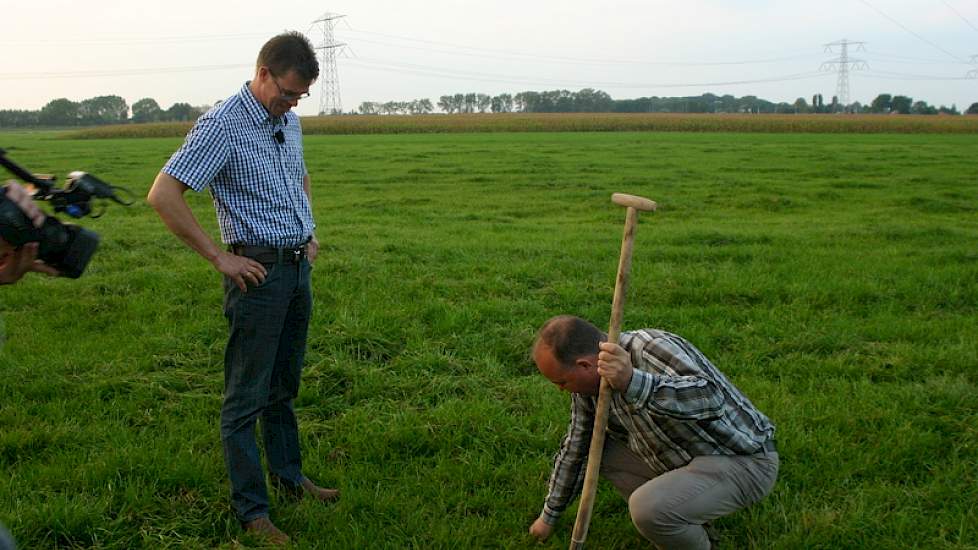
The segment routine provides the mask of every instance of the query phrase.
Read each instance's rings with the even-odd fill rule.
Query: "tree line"
[[[520,112],[532,113],[565,112],[645,112],[668,113],[758,113],[786,114],[831,113],[891,113],[928,115],[945,114],[961,114],[956,106],[932,106],[921,100],[915,101],[909,96],[881,94],[865,105],[857,101],[843,106],[835,96],[827,104],[821,94],[814,94],[810,103],[804,98],[798,98],[793,103],[768,101],[752,95],[743,96],[704,94],[699,96],[679,97],[645,97],[616,100],[604,91],[587,88],[576,92],[567,90],[527,91],[513,95],[506,93],[494,96],[474,92],[440,96],[436,106],[446,113],[497,113]],[[431,102],[425,99],[408,102],[363,102],[354,114],[426,114],[434,111]],[[966,114],[978,114],[978,101],[967,109]]]
[[[705,94],[685,97],[646,97],[616,100],[604,91],[586,88],[576,92],[566,90],[526,91],[515,94],[503,93],[495,96],[472,92],[440,96],[436,105],[426,98],[409,101],[364,102],[351,114],[374,115],[416,115],[433,113],[436,107],[448,114],[521,112],[528,113],[599,112],[706,113],[774,113],[778,114],[837,113],[891,113],[925,115],[962,114],[955,106],[936,106],[902,95],[880,94],[867,105],[855,102],[843,106],[835,96],[827,104],[821,94],[813,94],[810,104],[806,98],[798,98],[793,103],[768,101],[751,95],[743,96]],[[52,100],[39,110],[0,110],[0,128],[51,126],[63,127],[129,123],[193,121],[210,107],[178,102],[164,110],[153,98],[140,99],[130,106],[120,96],[109,95],[90,98],[77,102],[62,98]],[[965,110],[965,114],[978,114],[978,101]]]
[[[208,106],[195,106],[181,102],[175,103],[165,110],[152,98],[141,99],[132,105],[130,118],[130,107],[122,97],[115,95],[109,95],[90,98],[77,102],[64,98],[52,100],[39,110],[0,110],[0,127],[24,127],[53,126],[62,127],[151,122],[193,121],[210,107]]]

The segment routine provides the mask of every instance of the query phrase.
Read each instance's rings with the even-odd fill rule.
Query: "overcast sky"
[[[346,15],[335,26],[336,39],[347,44],[337,62],[342,108],[349,111],[365,101],[401,101],[467,92],[494,94],[590,87],[606,91],[614,98],[714,94],[755,95],[768,100],[789,102],[821,92],[828,103],[837,90],[837,66],[819,73],[824,62],[839,59],[841,48],[826,52],[824,45],[844,39],[865,42],[863,52],[850,45],[849,58],[866,61],[868,68],[850,72],[850,100],[867,103],[880,93],[903,94],[936,105],[955,103],[962,111],[978,100],[978,79],[965,79],[978,65],[978,0],[496,0],[492,1],[436,0],[234,1],[2,0],[0,109],[39,109],[50,100],[63,97],[77,101],[100,95],[120,95],[129,103],[151,96],[165,109],[176,102],[209,105],[234,93],[253,73],[256,53],[267,38],[283,30],[306,31],[317,45],[324,40],[314,21],[326,12]],[[319,82],[297,111],[305,116],[318,113],[321,94]]]

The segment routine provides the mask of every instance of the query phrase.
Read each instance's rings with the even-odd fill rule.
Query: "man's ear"
[[[575,366],[586,369],[591,369],[596,368],[596,356],[582,356],[575,360]]]

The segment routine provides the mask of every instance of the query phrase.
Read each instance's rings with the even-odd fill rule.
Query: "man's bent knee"
[[[684,522],[664,505],[663,499],[657,498],[640,488],[629,497],[629,512],[634,525],[646,538],[653,540],[657,536],[674,534]]]
[[[629,499],[629,510],[632,521],[638,531],[657,548],[670,549],[710,549],[709,538],[701,525],[692,524],[680,514],[674,505],[670,506],[668,495],[655,493],[646,485],[635,491]]]

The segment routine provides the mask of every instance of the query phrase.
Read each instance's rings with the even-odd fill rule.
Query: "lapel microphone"
[[[283,131],[280,129],[273,133],[275,139],[277,143],[281,144],[285,143],[285,137]]]

